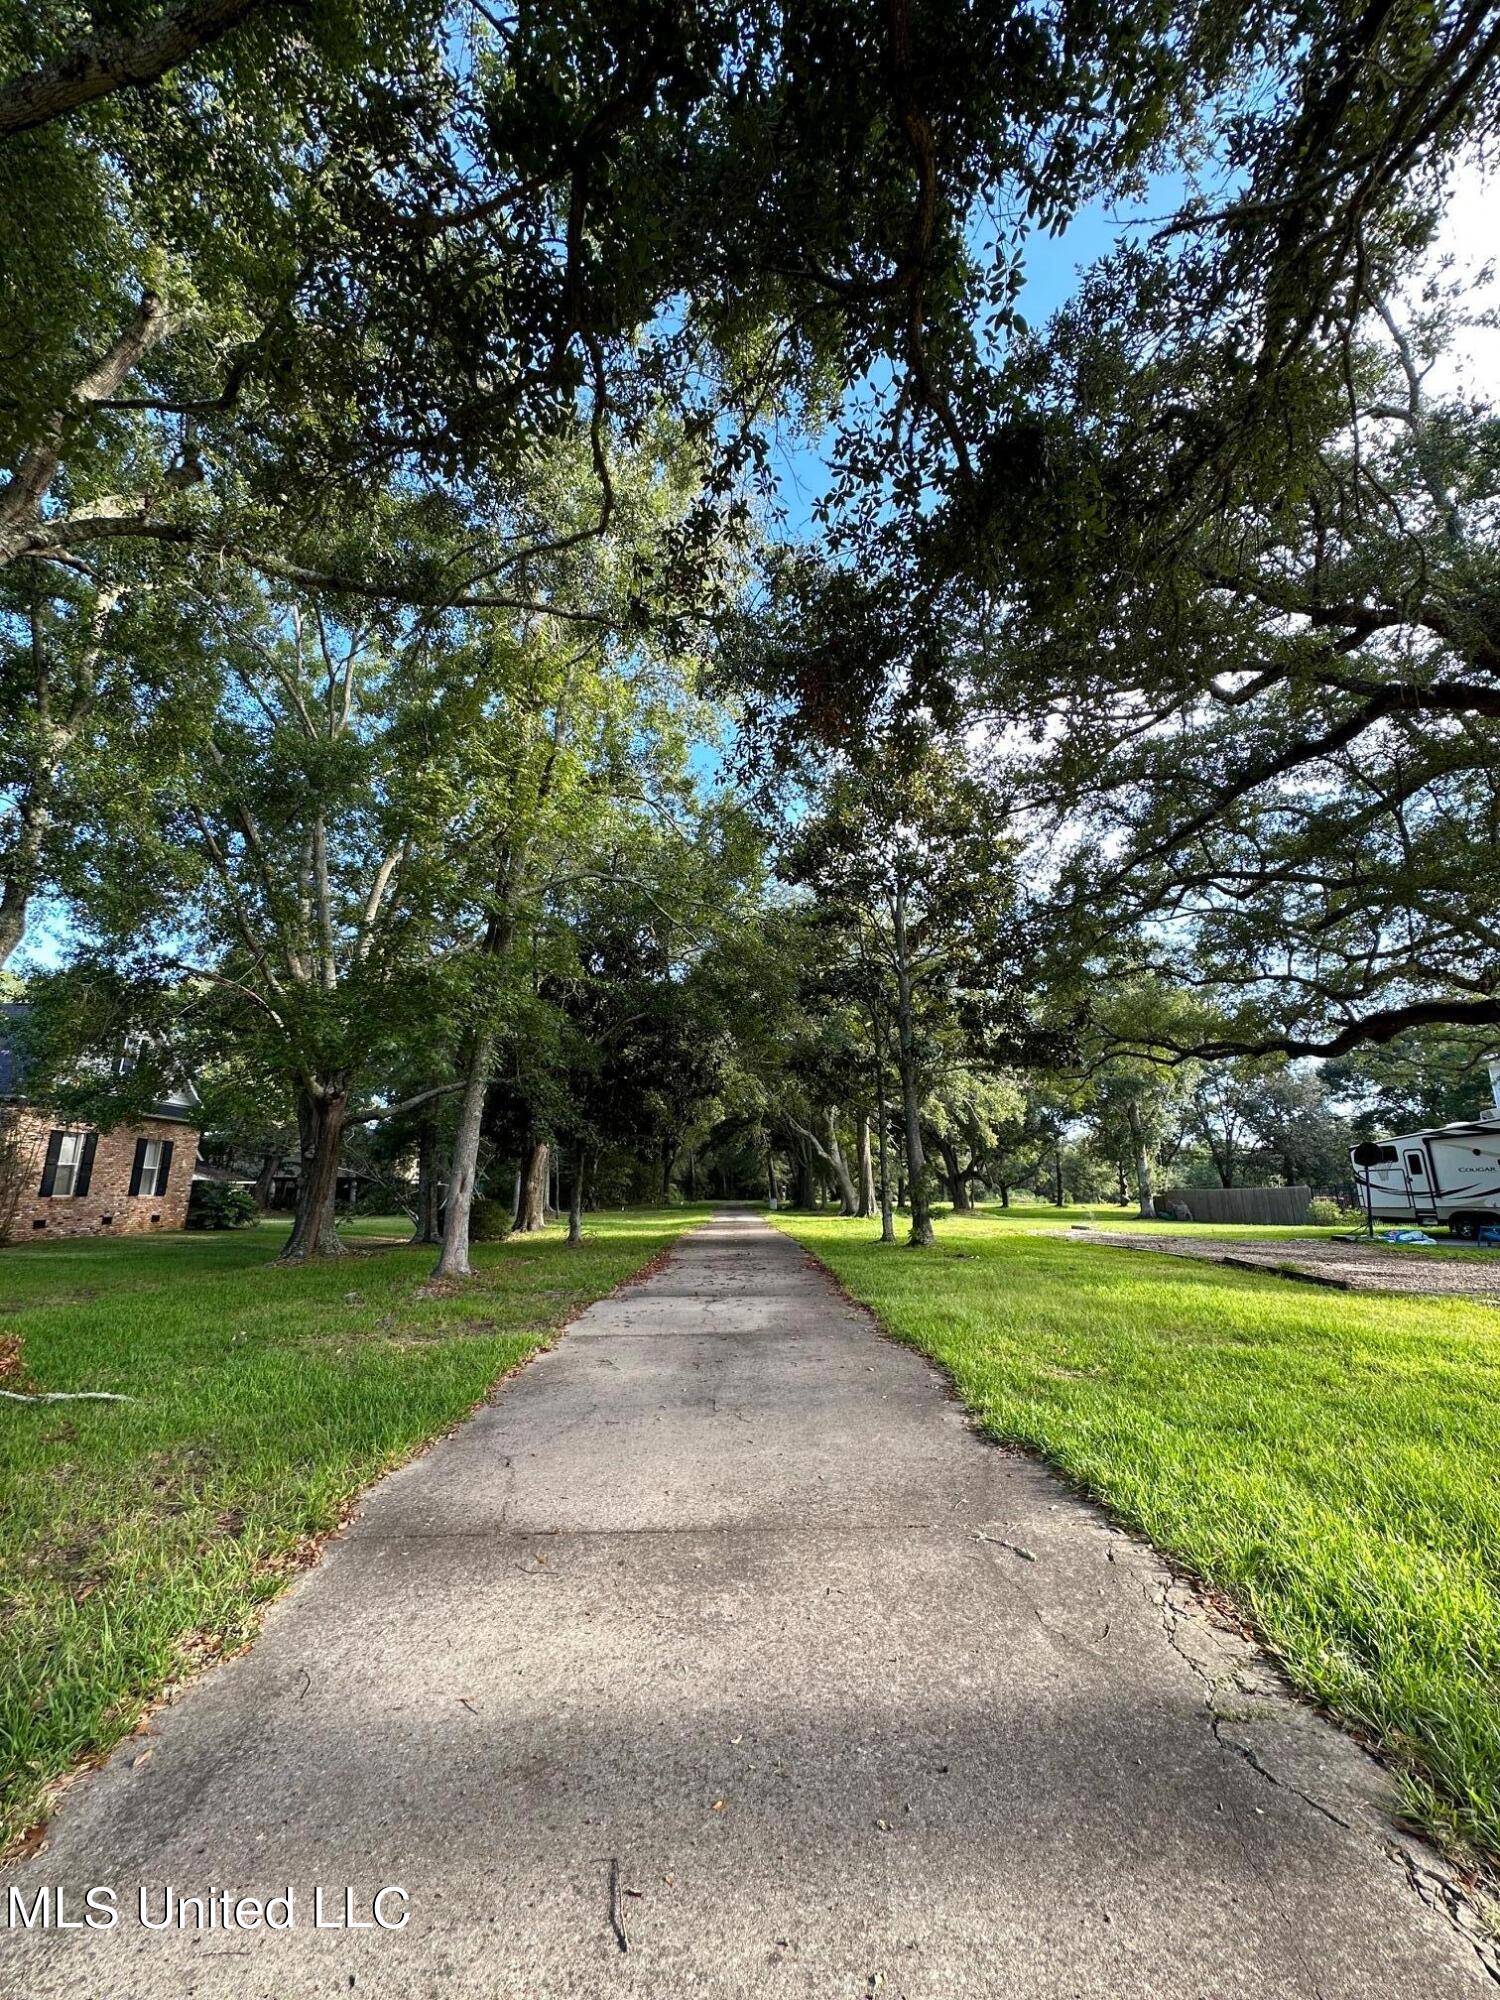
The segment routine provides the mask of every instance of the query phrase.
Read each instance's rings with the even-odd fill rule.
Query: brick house
[[[156,1105],[150,1117],[106,1131],[64,1121],[25,1101],[21,1059],[12,1045],[25,1005],[0,1007],[0,1241],[175,1230],[184,1226],[200,1135],[194,1122],[195,1104],[188,1095],[173,1096]]]

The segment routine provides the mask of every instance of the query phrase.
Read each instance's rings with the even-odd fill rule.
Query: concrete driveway
[[[208,1676],[65,1797],[49,1846],[6,1880],[24,1893],[61,1884],[70,1918],[90,1885],[115,1892],[115,1927],[0,1933],[0,1990],[17,2000],[477,1996],[501,2000],[609,1996],[1025,1996],[1030,1999],[1444,2000],[1494,1990],[1477,1954],[1448,1915],[1434,1857],[1393,1829],[1385,1777],[1349,1740],[1288,1699],[1252,1648],[1215,1628],[1154,1556],[1028,1461],[982,1443],[929,1365],[882,1338],[796,1246],[751,1215],[731,1214],[685,1239],[661,1273],[595,1307],[461,1431],[373,1491],[354,1525],[277,1607],[253,1651]],[[140,1885],[154,1922],[168,1888],[232,1919],[213,1928],[142,1928]],[[248,1905],[290,1892],[292,1929],[246,1928]],[[324,1921],[381,1914],[392,1928],[314,1928],[317,1887]]]

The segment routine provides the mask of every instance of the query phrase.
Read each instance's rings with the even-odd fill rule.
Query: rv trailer
[[[1377,1155],[1368,1165],[1353,1165],[1362,1204],[1367,1204],[1373,1222],[1446,1226],[1454,1236],[1472,1238],[1483,1225],[1500,1225],[1500,1058],[1491,1058],[1489,1067],[1495,1107],[1489,1116],[1399,1135],[1363,1151]]]

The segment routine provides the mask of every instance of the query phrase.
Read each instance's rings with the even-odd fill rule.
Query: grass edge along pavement
[[[368,1486],[462,1422],[504,1376],[545,1348],[582,1308],[643,1273],[709,1210],[692,1207],[590,1215],[583,1245],[570,1251],[561,1228],[474,1247],[476,1278],[460,1287],[430,1287],[431,1247],[371,1246],[329,1263],[277,1268],[278,1230],[32,1243],[0,1253],[0,1334],[22,1369],[9,1388],[113,1391],[130,1402],[0,1403],[0,1845],[1,1856],[34,1842],[62,1784],[79,1769],[97,1765],[164,1695],[198,1670],[252,1642],[264,1610],[342,1525]]]
[[[1185,1569],[1230,1597],[1297,1687],[1384,1755],[1397,1772],[1406,1814],[1459,1862],[1493,1872],[1500,1857],[1500,1424],[1500,1321],[1493,1304],[1405,1295],[1311,1291],[1222,1266],[1017,1231],[983,1218],[948,1218],[932,1252],[880,1247],[868,1222],[783,1213],[774,1219],[896,1338],[940,1364],[988,1437],[1033,1451]]]

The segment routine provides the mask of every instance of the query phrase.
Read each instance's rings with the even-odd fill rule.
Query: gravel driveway
[[[1130,1234],[1110,1230],[1075,1229],[1065,1232],[1071,1240],[1174,1255],[1313,1278],[1345,1288],[1471,1298],[1500,1303],[1500,1250],[1487,1260],[1439,1255],[1421,1249],[1309,1239],[1303,1240],[1217,1239],[1185,1234]]]

